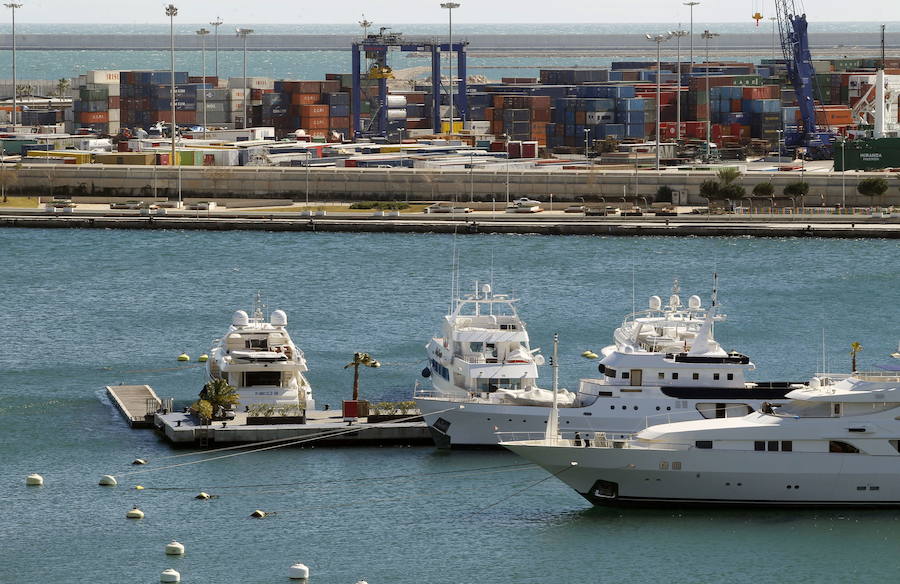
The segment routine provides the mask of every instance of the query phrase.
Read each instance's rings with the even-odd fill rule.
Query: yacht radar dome
[[[660,310],[662,306],[662,299],[658,296],[655,295],[650,297],[649,302],[649,308],[652,310]]]
[[[698,295],[693,295],[689,297],[688,304],[690,308],[695,310],[701,308],[701,299]]]
[[[232,322],[233,326],[247,326],[249,323],[249,318],[248,313],[242,310],[238,310],[233,313]]]
[[[271,324],[275,326],[287,326],[287,317],[286,313],[282,310],[275,310],[271,316]]]
[[[483,292],[485,296],[489,296],[491,294],[492,290],[491,285],[489,284],[484,284],[482,287],[482,292]]]
[[[669,299],[669,303],[672,308],[676,308],[680,306],[681,306],[681,301],[679,295],[675,294],[672,294]]]

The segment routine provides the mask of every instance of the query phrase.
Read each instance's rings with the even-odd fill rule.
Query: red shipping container
[[[327,138],[329,133],[328,129],[317,129],[308,131],[308,134],[314,138]]]
[[[83,124],[108,123],[109,119],[108,111],[102,112],[79,112],[79,121]]]
[[[329,127],[330,118],[326,117],[314,117],[310,118],[306,117],[301,117],[300,122],[301,127],[308,130],[319,129],[328,129]]]
[[[108,96],[108,109],[120,109],[121,100],[119,96]]]
[[[300,93],[300,81],[282,81],[281,83],[282,91],[285,93]]]
[[[350,125],[350,117],[331,117],[330,120],[330,128],[348,128]]]
[[[178,124],[195,124],[197,119],[196,114],[197,112],[193,110],[190,111],[176,110],[175,123]],[[172,119],[171,114],[171,110],[161,110],[153,112],[153,118],[156,120],[171,123]]]
[[[576,111],[575,114],[575,124],[578,125],[585,125],[586,123],[586,112],[584,111]]]
[[[495,108],[491,107],[485,108],[485,114],[484,112],[485,121],[493,121]]]
[[[301,105],[300,111],[303,118],[328,117],[329,115],[329,105]]]
[[[501,120],[491,121],[491,133],[495,135],[499,135],[503,134],[503,121]]]
[[[321,101],[321,94],[293,93],[291,95],[291,105],[308,105],[319,104]]]
[[[730,112],[742,112],[742,99],[731,99],[730,102]]]

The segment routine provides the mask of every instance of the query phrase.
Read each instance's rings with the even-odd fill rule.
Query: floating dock
[[[131,428],[153,428],[153,417],[162,406],[162,401],[149,385],[120,385],[106,387],[107,394],[128,423]]]
[[[432,445],[433,441],[426,424],[413,414],[401,417],[394,421],[369,422],[367,418],[359,418],[351,423],[344,420],[339,410],[307,412],[306,424],[277,424],[273,418],[262,424],[247,424],[246,414],[238,413],[233,420],[219,421],[201,425],[195,416],[184,412],[158,413],[153,418],[154,426],[167,441],[178,447],[215,447],[276,441],[271,446],[282,445],[311,446]]]

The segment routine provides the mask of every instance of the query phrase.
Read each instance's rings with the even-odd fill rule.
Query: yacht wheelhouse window
[[[720,374],[718,373],[714,373],[713,376],[713,380],[717,380],[716,381],[720,380]]]
[[[502,330],[516,330],[516,325],[514,324],[503,324],[501,323],[498,327]]]
[[[679,378],[679,374],[677,372],[673,372],[672,374],[672,378],[673,380],[677,380]]]
[[[630,372],[626,371],[623,371],[621,374],[621,378],[624,379],[629,379],[630,375]]]
[[[834,416],[840,416],[841,414],[841,404],[839,403],[834,403],[832,407],[832,411]]]
[[[606,366],[603,372],[606,376],[610,377],[615,378],[617,373],[615,369]]]
[[[900,453],[900,440],[889,440],[889,442],[894,449]]]
[[[734,374],[732,373],[728,373],[727,376],[727,380],[733,380],[734,378]]]
[[[834,453],[860,453],[859,449],[852,445],[842,441],[829,441],[829,452]]]
[[[781,444],[781,450],[784,452],[791,452],[792,450],[792,441],[782,441]]]
[[[658,379],[660,380],[664,380],[665,376],[665,373],[663,372],[659,372],[658,375]]]
[[[696,448],[701,449],[712,449],[713,445],[713,441],[700,440],[699,441],[695,441],[695,444]]]
[[[254,372],[244,372],[244,386],[281,386],[281,371],[256,371]]]
[[[699,380],[700,376],[699,373],[693,373],[692,375],[692,379],[695,380]]]
[[[775,452],[779,451],[779,442],[777,441],[768,441],[767,444],[767,450],[770,451]]]
[[[512,379],[498,378],[488,378],[490,379],[479,378],[477,381],[477,390],[480,392],[494,392],[500,389],[511,390],[517,390],[521,389],[521,379],[517,378]]]
[[[248,338],[245,342],[245,347],[249,349],[264,349],[268,348],[268,338]]]
[[[757,451],[765,451],[765,445],[766,447],[765,441],[755,441],[754,444],[754,450]]]

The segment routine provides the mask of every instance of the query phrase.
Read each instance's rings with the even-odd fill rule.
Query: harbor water
[[[803,380],[821,368],[848,371],[850,342],[861,342],[860,369],[887,362],[897,346],[896,308],[900,302],[900,272],[893,263],[899,243],[885,240],[558,237],[0,229],[0,461],[0,582],[156,583],[162,570],[175,567],[185,583],[256,584],[287,581],[287,567],[298,561],[309,565],[314,584],[456,582],[490,584],[565,582],[831,583],[892,581],[899,567],[900,511],[819,510],[621,510],[594,508],[557,480],[504,451],[439,452],[429,448],[286,448],[187,465],[205,457],[171,449],[146,430],[130,430],[102,394],[106,384],[147,384],[182,405],[194,400],[205,378],[201,367],[174,361],[182,351],[195,358],[226,330],[233,309],[248,309],[258,289],[271,309],[285,309],[292,338],[306,353],[317,403],[335,406],[350,396],[353,375],[343,367],[357,350],[372,353],[384,366],[361,371],[361,396],[372,401],[408,399],[423,366],[424,345],[449,305],[453,249],[460,253],[460,288],[491,281],[496,292],[515,292],[534,345],[549,349],[554,331],[561,333],[561,385],[572,388],[579,378],[596,374],[596,363],[579,358],[582,351],[609,345],[612,330],[631,309],[644,307],[650,294],[668,295],[677,277],[684,297],[697,293],[708,302],[714,272],[719,274],[719,300],[728,318],[715,333],[726,349],[746,352],[757,365],[754,380]],[[163,547],[175,538],[188,548],[184,557],[164,556]],[[96,484],[102,474],[117,474],[120,486],[105,489]],[[35,471],[46,479],[43,487],[25,487],[25,476]],[[141,521],[124,518],[135,504],[147,514]],[[263,519],[248,518],[255,509],[276,513]],[[201,490],[218,496],[205,502],[193,498]],[[149,466],[131,466],[136,456],[150,460]]]

